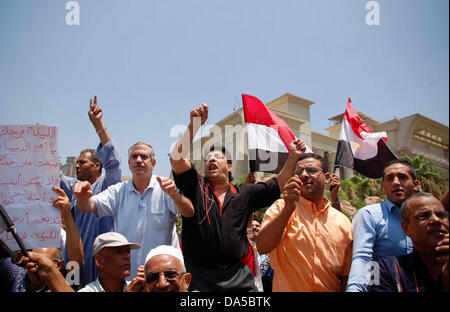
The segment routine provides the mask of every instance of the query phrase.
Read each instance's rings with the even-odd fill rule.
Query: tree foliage
[[[420,182],[422,191],[427,192],[432,194],[436,197],[440,199],[443,195],[448,187],[448,183],[445,178],[443,172],[438,168],[431,162],[425,159],[424,155],[420,155],[413,158],[406,155],[402,158],[412,165],[416,172],[417,178]]]

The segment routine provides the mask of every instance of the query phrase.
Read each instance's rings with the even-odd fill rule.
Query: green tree
[[[357,173],[348,180],[341,180],[341,185],[339,193],[339,197],[350,202],[354,206],[358,209],[364,207],[366,204],[365,199],[370,196],[377,196],[383,199],[385,196],[381,186],[381,179],[372,179],[358,173]]]
[[[438,168],[431,162],[425,159],[424,155],[419,155],[413,158],[406,155],[402,157],[402,158],[412,165],[416,172],[417,179],[420,181],[422,191],[432,193],[436,198],[441,198],[448,187],[448,183],[445,178],[443,172]]]

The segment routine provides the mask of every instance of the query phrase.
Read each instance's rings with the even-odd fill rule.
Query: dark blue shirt
[[[377,261],[379,264],[379,282],[380,283],[368,286],[368,290],[374,292],[442,292],[443,290],[442,275],[435,281],[432,275],[423,261],[418,252],[414,249],[413,253],[407,255],[396,257],[390,257],[382,258]]]

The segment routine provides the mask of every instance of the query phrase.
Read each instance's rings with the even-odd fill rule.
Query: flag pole
[[[18,236],[15,225],[14,224],[9,217],[6,211],[2,205],[0,203],[0,215],[4,221],[6,225],[6,231],[11,233],[13,236],[19,247],[22,252],[23,256],[27,257],[28,255],[27,249],[26,249],[22,239]]]

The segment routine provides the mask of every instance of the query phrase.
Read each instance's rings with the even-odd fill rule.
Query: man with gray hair
[[[411,238],[413,245],[413,252],[406,255],[381,259],[378,261],[379,267],[379,280],[375,280],[369,288],[371,292],[449,292],[449,252],[448,213],[440,201],[431,194],[421,192],[413,195],[403,202],[401,206],[402,228],[406,235]]]
[[[89,181],[78,183],[73,187],[73,192],[77,198],[77,203],[80,210],[86,213],[94,213],[96,217],[113,216],[116,231],[123,234],[128,240],[136,242],[142,245],[141,249],[133,250],[131,254],[131,276],[136,276],[139,265],[143,263],[148,252],[159,245],[169,245],[179,248],[179,244],[175,224],[178,212],[185,216],[192,216],[194,211],[191,201],[179,193],[174,182],[168,178],[156,177],[153,173],[156,161],[153,149],[148,143],[138,142],[129,149],[129,156],[128,163],[132,176],[131,180],[119,183],[94,196],[93,196]]]

